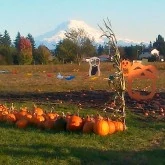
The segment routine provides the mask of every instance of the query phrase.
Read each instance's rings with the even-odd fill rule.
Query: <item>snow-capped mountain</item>
[[[75,29],[75,30],[79,28],[84,30],[88,36],[90,38],[94,38],[95,42],[100,44],[105,42],[103,38],[101,38],[102,32],[99,28],[97,29],[93,27],[90,26],[83,21],[73,20],[69,20],[71,21],[64,22],[62,23],[53,30],[45,33],[44,34],[39,36],[35,38],[36,44],[37,46],[41,44],[45,45],[46,46],[50,49],[54,49],[55,48],[54,45],[56,45],[59,41],[64,39],[65,37],[65,32],[69,30],[70,29]],[[133,41],[126,39],[128,40],[119,39],[118,41],[118,45],[126,46],[140,44],[138,43]]]

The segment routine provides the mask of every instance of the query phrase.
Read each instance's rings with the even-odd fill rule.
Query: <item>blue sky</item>
[[[61,23],[72,19],[85,21],[88,24],[94,27],[98,28],[98,24],[103,27],[103,19],[109,18],[112,24],[112,28],[116,34],[117,38],[127,38],[136,41],[154,41],[159,34],[165,37],[165,0],[0,0],[0,33],[3,34],[4,30],[7,30],[12,39],[15,39],[18,30],[24,37],[29,33],[33,35],[34,37],[54,29]]]

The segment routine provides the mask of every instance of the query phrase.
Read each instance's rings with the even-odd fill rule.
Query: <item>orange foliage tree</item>
[[[30,40],[23,37],[21,37],[19,41],[19,59],[18,57],[19,64],[31,64],[33,59],[32,52],[32,48]]]

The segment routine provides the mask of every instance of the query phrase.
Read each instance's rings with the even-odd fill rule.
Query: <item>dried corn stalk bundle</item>
[[[115,68],[115,72],[114,74],[109,76],[108,80],[108,84],[113,86],[115,89],[115,91],[114,102],[117,108],[116,107],[116,111],[121,111],[121,115],[120,118],[123,122],[126,130],[125,117],[126,117],[125,110],[125,81],[123,73],[120,66],[121,60],[120,53],[117,45],[117,41],[114,33],[111,27],[111,24],[108,18],[107,17],[107,22],[104,20],[103,19],[104,24],[104,28],[103,28],[99,26],[100,29],[102,30],[103,34],[101,37],[105,37],[107,38],[109,42],[108,42],[110,47],[114,50],[113,61],[114,62],[113,67]]]

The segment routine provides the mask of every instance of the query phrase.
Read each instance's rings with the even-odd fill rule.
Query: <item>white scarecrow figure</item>
[[[96,75],[97,72],[99,77],[100,75],[100,59],[97,57],[93,57],[89,59],[89,66],[90,64],[89,72],[89,76]]]

